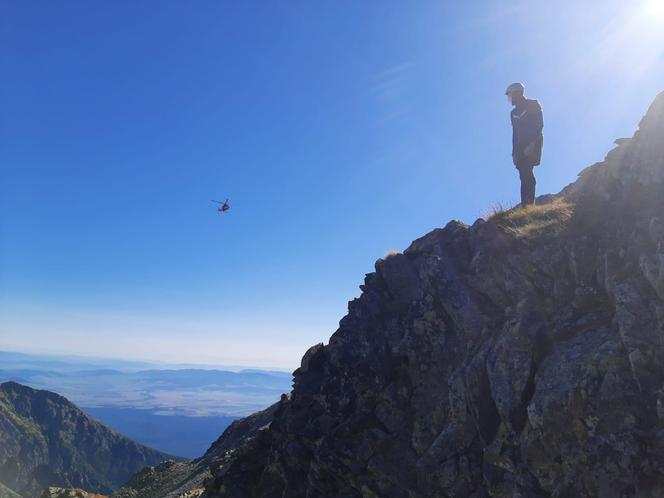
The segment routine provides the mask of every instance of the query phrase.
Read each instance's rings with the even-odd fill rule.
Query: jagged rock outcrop
[[[293,392],[280,401],[271,423],[235,450],[233,457],[214,470],[215,478],[207,488],[207,497],[344,497],[605,497],[664,497],[664,94],[659,94],[633,138],[620,140],[604,161],[584,170],[576,182],[535,208],[502,213],[468,226],[455,221],[415,241],[405,252],[379,260],[329,342],[309,349],[296,373]]]
[[[202,457],[188,462],[166,461],[157,466],[149,466],[136,473],[125,485],[112,495],[113,498],[193,498],[202,494],[204,485],[212,478],[211,472],[226,464],[235,457],[235,450],[249,440],[254,437],[257,432],[269,424],[275,414],[277,403],[265,409],[239,420],[233,422],[224,432],[210,447]]]
[[[138,469],[173,457],[139,444],[111,430],[88,416],[65,398],[49,391],[38,390],[13,382],[0,383],[0,482],[26,498],[38,496],[48,486],[72,487],[107,494],[121,485]]]

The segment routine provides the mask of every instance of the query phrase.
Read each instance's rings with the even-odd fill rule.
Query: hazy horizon
[[[59,394],[98,420],[137,441],[171,454],[192,458],[199,457],[227,426],[231,421],[263,409],[279,400],[282,394],[291,391],[292,371],[233,365],[196,365],[143,362],[70,355],[42,355],[0,350],[0,384],[13,381],[22,385]]]
[[[265,366],[249,364],[207,363],[199,362],[189,363],[165,361],[158,358],[84,355],[53,352],[51,348],[40,351],[38,347],[33,350],[27,349],[19,351],[6,348],[0,342],[0,356],[9,355],[26,356],[25,361],[43,365],[44,370],[48,367],[47,362],[52,361],[68,364],[73,368],[78,364],[82,364],[88,369],[112,368],[121,371],[140,371],[152,369],[176,370],[187,369],[214,370],[235,372],[255,369],[268,372],[273,371],[290,373],[300,365],[294,367],[271,365]],[[0,365],[0,370],[7,367],[7,365]],[[20,358],[14,361],[20,362]]]

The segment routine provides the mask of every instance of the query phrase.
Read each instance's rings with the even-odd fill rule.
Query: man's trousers
[[[521,205],[533,205],[535,202],[535,194],[536,180],[533,172],[534,166],[516,165],[519,172],[521,184]]]

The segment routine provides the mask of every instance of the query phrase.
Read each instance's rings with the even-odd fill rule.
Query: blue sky
[[[584,167],[602,159],[616,137],[630,136],[651,100],[664,86],[664,7],[655,0],[636,1],[330,2],[166,2],[0,1],[0,349],[82,354],[168,361],[294,367],[308,346],[328,339],[376,259],[454,218],[470,223],[497,204],[512,205],[518,198],[518,176],[510,161],[509,106],[503,93],[509,82],[524,81],[529,96],[540,99],[545,112],[545,144],[543,164],[537,169],[538,193],[559,191]],[[229,198],[233,209],[221,217],[210,200]]]

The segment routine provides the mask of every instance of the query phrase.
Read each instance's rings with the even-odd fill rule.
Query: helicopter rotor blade
[[[223,202],[215,200],[210,200],[213,202],[220,204],[224,204]]]

